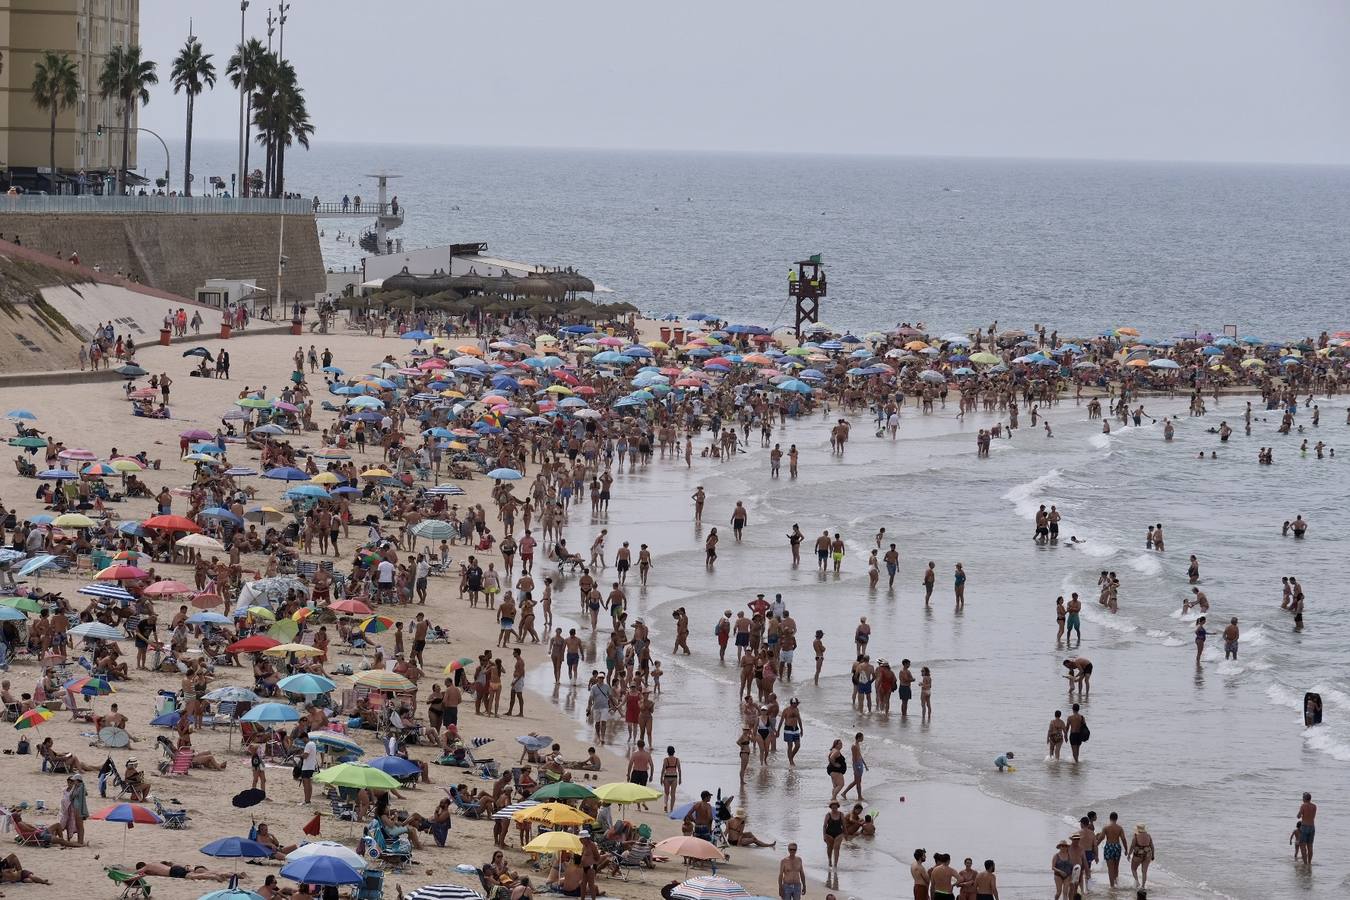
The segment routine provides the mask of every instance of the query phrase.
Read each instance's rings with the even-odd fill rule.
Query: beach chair
[[[158,797],[151,797],[156,813],[160,815],[163,820],[161,824],[164,828],[175,830],[186,829],[190,818],[186,810],[182,808],[170,809],[164,806]]]
[[[160,762],[158,768],[161,775],[170,776],[188,775],[192,767],[194,752],[189,746],[175,751],[172,756]]]
[[[445,792],[461,815],[471,819],[475,819],[483,817],[484,813],[481,804],[475,803],[469,803],[463,800],[458,791],[452,787],[446,787]]]
[[[51,846],[51,835],[46,829],[23,822],[13,822],[16,834],[15,840],[18,845],[28,847],[37,847],[46,848]]]
[[[378,862],[389,871],[398,872],[403,870],[412,862],[412,847],[406,836],[391,840],[380,819],[372,819],[365,829],[363,840],[363,850],[368,859]]]
[[[121,899],[126,900],[139,896],[144,900],[148,900],[151,894],[151,886],[147,879],[138,877],[133,873],[128,872],[109,866],[105,866],[104,870],[108,878],[112,880],[114,884],[122,888]]]
[[[48,751],[40,750],[42,756],[41,771],[46,774],[69,774],[71,771],[69,764],[61,760],[55,759]]]
[[[331,811],[334,817],[343,821],[355,821],[356,817],[354,797],[344,796],[341,789],[330,787],[327,793]]]
[[[357,891],[355,895],[355,900],[384,900],[383,888],[384,872],[368,868],[362,871],[363,881],[357,887]]]

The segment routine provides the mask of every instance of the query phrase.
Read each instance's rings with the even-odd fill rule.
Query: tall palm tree
[[[156,62],[142,59],[142,48],[138,45],[114,46],[106,57],[99,81],[101,95],[106,99],[116,97],[121,103],[123,136],[122,159],[117,180],[117,189],[119,196],[125,192],[126,175],[129,163],[129,135],[131,115],[134,103],[138,100],[141,106],[148,104],[150,98],[149,87],[159,83]]]
[[[258,39],[254,38],[243,44],[238,46],[228,62],[226,71],[235,90],[244,90],[249,96],[251,105],[252,95],[257,86],[257,78],[268,54],[266,48]],[[241,196],[247,196],[249,192],[249,133],[252,117],[248,116],[245,122],[245,144],[244,171],[240,173],[240,183],[237,190]]]
[[[35,105],[39,108],[50,111],[49,161],[52,185],[55,184],[56,169],[55,160],[55,144],[58,113],[74,105],[78,100],[79,85],[76,64],[69,55],[46,51],[35,65],[34,76],[31,88]]]
[[[254,123],[258,129],[258,142],[266,147],[267,157],[265,187],[269,195],[279,197],[284,195],[285,148],[296,142],[307,149],[314,127],[308,113],[303,90],[298,85],[295,71],[289,62],[278,60],[271,55],[261,69],[258,89],[254,96]]]
[[[195,38],[190,36],[174,61],[171,74],[174,93],[186,91],[187,103],[184,184],[184,195],[191,196],[191,172],[193,121],[196,96],[209,87],[215,87],[216,73],[211,54],[203,53],[201,44]]]

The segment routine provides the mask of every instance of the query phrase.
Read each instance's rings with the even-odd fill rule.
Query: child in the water
[[[1009,751],[995,759],[995,765],[1000,772],[1009,771],[1016,771],[1010,762],[1014,759],[1015,755],[1012,751]]]

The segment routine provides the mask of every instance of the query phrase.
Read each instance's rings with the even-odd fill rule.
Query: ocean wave
[[[1128,566],[1136,571],[1146,575],[1156,575],[1162,573],[1162,565],[1156,554],[1142,553],[1128,559]]]
[[[1081,617],[1090,623],[1121,633],[1130,633],[1137,632],[1140,626],[1129,618],[1085,606]],[[1105,610],[1104,606],[1098,609]]]
[[[1020,516],[1033,521],[1040,504],[1040,498],[1045,489],[1059,482],[1062,470],[1054,468],[1046,473],[1027,482],[1013,486],[1001,498],[1011,501]]]
[[[1350,744],[1340,740],[1324,725],[1305,729],[1302,734],[1305,745],[1311,749],[1324,753],[1339,761],[1350,761]]]

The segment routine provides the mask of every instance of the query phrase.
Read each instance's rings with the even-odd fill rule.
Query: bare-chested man
[[[927,857],[926,851],[921,848],[914,850],[914,861],[910,867],[911,875],[913,879],[913,897],[917,900],[929,900],[929,873],[923,864]]]
[[[780,900],[801,900],[805,892],[806,880],[802,861],[797,855],[798,847],[796,843],[790,843],[787,848],[788,855],[780,861],[778,881]]]

